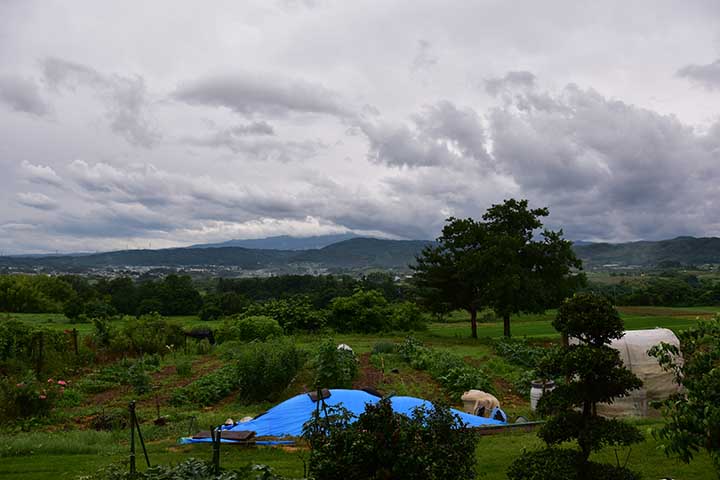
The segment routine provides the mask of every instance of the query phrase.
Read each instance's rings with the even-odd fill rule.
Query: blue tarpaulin
[[[297,437],[301,435],[303,424],[310,420],[312,413],[317,409],[317,403],[312,401],[308,394],[300,394],[281,403],[251,421],[243,422],[231,427],[225,427],[229,431],[255,431],[257,437]],[[329,407],[341,405],[357,417],[365,411],[366,404],[379,402],[380,398],[360,390],[332,389],[330,397],[325,399],[325,404]],[[390,397],[393,411],[410,416],[415,408],[422,406],[431,409],[432,403],[415,397],[399,396]],[[505,425],[505,422],[477,416],[452,409],[453,413],[459,415],[462,421],[471,427],[479,427],[493,425]],[[183,438],[181,443],[197,443],[210,442],[210,439],[195,439]]]

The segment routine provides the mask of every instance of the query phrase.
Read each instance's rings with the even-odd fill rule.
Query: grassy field
[[[79,475],[94,471],[112,462],[127,461],[127,441],[114,434],[99,434],[95,432],[64,433],[19,434],[12,437],[0,437],[3,458],[0,458],[0,477],[4,479],[74,479]],[[643,474],[645,479],[657,479],[669,476],[678,479],[712,479],[710,461],[707,455],[701,454],[688,466],[665,456],[654,439],[646,433],[647,441],[632,448],[628,465]],[[481,437],[477,445],[478,478],[487,480],[504,479],[507,468],[522,451],[542,448],[542,442],[532,433],[511,433]],[[223,446],[221,453],[221,464],[225,467],[241,466],[251,462],[271,465],[278,473],[298,477],[302,476],[307,450],[270,447],[247,447]],[[170,439],[149,442],[149,456],[152,463],[177,463],[189,457],[211,459],[211,445],[177,445]],[[608,448],[593,457],[599,460],[615,463],[615,450]],[[645,422],[640,424],[645,431],[657,425]],[[624,460],[628,450],[620,449],[617,454]],[[137,463],[144,468],[144,459],[140,456]],[[33,444],[32,450],[27,450],[27,443]],[[14,450],[18,445],[26,450]]]
[[[661,327],[676,331],[688,328],[696,323],[698,319],[711,317],[720,311],[720,307],[618,307],[627,329],[634,330]],[[557,333],[551,324],[556,312],[553,309],[541,314],[518,315],[511,318],[512,335],[519,337],[556,337]],[[92,323],[71,323],[63,314],[34,314],[0,313],[0,318],[15,319],[37,326],[44,326],[52,329],[63,330],[75,328],[82,334],[92,333],[93,329]],[[469,319],[467,312],[457,311],[448,315],[445,322],[431,324],[429,330],[417,335],[430,340],[434,337],[468,338],[470,334]],[[503,326],[501,321],[478,323],[478,337],[494,338],[502,336]],[[170,318],[180,323],[185,327],[204,326],[215,328],[220,325],[221,321],[202,322],[197,316],[175,316]],[[337,334],[338,338],[345,337]],[[356,338],[354,335],[347,338]],[[377,336],[371,337],[376,340]]]
[[[135,395],[130,387],[119,387],[110,391],[87,396],[81,404],[65,408],[55,414],[52,422],[24,426],[31,432],[0,431],[0,478],[15,479],[76,478],[111,463],[126,460],[128,453],[128,431],[98,432],[88,429],[87,418],[101,410],[122,410]],[[210,407],[173,407],[163,403],[161,413],[169,418],[168,426],[157,427],[149,421],[156,416],[154,392],[139,398],[138,415],[143,421],[143,432],[148,441],[151,462],[157,463],[177,463],[189,457],[210,459],[210,445],[177,445],[177,439],[197,430],[221,423],[226,419],[258,414],[273,405],[267,403],[244,406],[232,396]],[[427,331],[413,334],[427,345],[462,357],[470,364],[484,366],[499,377],[517,371],[518,367],[510,365],[494,353],[493,339],[502,336],[502,324],[499,320],[478,325],[479,340],[471,339],[469,323],[465,312],[455,312],[443,323],[431,323]],[[628,466],[643,473],[644,478],[653,479],[669,476],[678,479],[696,479],[713,478],[709,457],[701,453],[689,466],[667,458],[649,430],[660,425],[659,420],[640,422],[647,440],[632,449]],[[482,437],[477,444],[478,479],[502,479],[510,463],[525,450],[539,448],[542,444],[534,433],[507,433]],[[715,314],[715,307],[674,308],[626,307],[619,309],[628,329],[664,327],[679,331]],[[222,462],[225,467],[241,466],[251,462],[269,464],[281,474],[300,477],[308,452],[301,448],[244,448],[223,446]],[[424,372],[418,372],[407,365],[387,364],[387,370],[398,368],[398,375],[386,375],[380,385],[384,391],[436,399],[439,386]],[[161,393],[176,387],[181,381],[174,372],[174,366],[182,358],[191,358],[195,377],[222,364],[216,355],[186,355],[179,353],[165,356],[153,380]],[[559,340],[551,324],[556,312],[550,311],[540,315],[522,315],[512,319],[513,336],[528,338],[540,343]],[[373,360],[369,354],[377,342],[401,342],[406,334],[391,333],[374,335],[334,334],[335,341],[349,344],[363,358]],[[14,318],[28,323],[62,330],[76,328],[84,335],[92,332],[92,324],[70,324],[64,316],[55,314],[0,314],[0,318]],[[509,416],[530,415],[527,399],[509,391],[503,385],[495,384],[501,389],[498,395]],[[316,348],[323,335],[301,335],[294,338],[297,344],[310,351]],[[300,393],[308,379],[306,372],[299,375],[284,394],[284,398]],[[201,322],[195,317],[173,317],[185,326],[204,325],[217,326],[220,322]],[[597,454],[600,459],[614,463],[616,452],[611,448]],[[623,450],[617,454],[623,460],[627,452]],[[138,465],[144,461],[139,455]]]

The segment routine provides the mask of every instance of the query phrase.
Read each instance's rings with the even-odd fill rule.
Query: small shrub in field
[[[409,480],[460,479],[475,478],[475,465],[476,437],[472,430],[465,427],[459,418],[446,407],[434,405],[432,409],[417,408],[410,417],[394,412],[389,399],[384,399],[376,404],[367,404],[364,412],[352,423],[353,416],[342,407],[329,409],[327,418],[315,413],[304,429],[304,434],[311,448],[309,463],[309,475],[316,480],[327,480],[347,477],[350,471],[354,480],[405,479]]]
[[[46,381],[39,381],[28,375],[24,379],[16,380],[6,377],[0,381],[0,419],[11,420],[23,418],[47,416],[64,393],[67,383],[63,380],[56,380],[51,378]]]
[[[323,328],[326,322],[326,315],[324,311],[315,309],[308,297],[302,296],[293,296],[295,297],[275,299],[251,305],[246,312],[247,315],[261,315],[268,316],[275,319],[287,334],[299,331],[317,331]]]
[[[357,376],[358,370],[358,362],[356,357],[353,352],[343,349],[338,349],[333,339],[326,339],[320,345],[313,362],[314,376],[314,386],[317,388],[351,388],[353,379]]]
[[[170,399],[170,403],[177,406],[190,404],[200,406],[208,406],[221,400],[234,391],[238,386],[238,382],[235,365],[230,364],[222,367],[214,371],[203,376],[197,380],[184,387],[178,388],[173,391]]]
[[[419,306],[411,302],[402,302],[392,306],[390,320],[392,330],[403,331],[417,331],[426,330],[427,327],[423,313]]]
[[[329,326],[339,332],[353,332],[372,333],[390,329],[388,302],[379,291],[373,290],[367,291],[359,290],[349,297],[335,297],[330,304],[330,312],[328,320]]]
[[[239,399],[248,402],[256,402],[275,399],[286,388],[303,363],[303,354],[291,340],[281,338],[265,342],[251,342],[229,352],[229,363],[217,370],[204,376],[184,387],[176,389],[171,396],[171,403],[175,405],[192,404],[202,406],[211,405],[226,397],[234,391],[239,389]]]
[[[201,355],[205,355],[209,354],[212,350],[212,346],[209,341],[209,340],[205,338],[199,341],[196,346],[195,349],[196,354]]]
[[[283,331],[279,324],[275,319],[265,316],[234,316],[224,322],[218,333],[219,341],[239,340],[247,342],[258,340],[262,341],[272,337],[282,336]]]
[[[142,395],[150,391],[151,385],[151,379],[145,369],[145,364],[142,362],[137,362],[130,366],[128,373],[128,382],[132,387],[136,395]]]
[[[198,314],[199,318],[203,321],[210,321],[219,319],[223,316],[223,312],[221,308],[215,304],[210,303],[203,306]]]
[[[276,338],[266,342],[252,342],[233,354],[232,358],[236,366],[237,378],[240,389],[240,399],[249,403],[273,400],[284,391],[293,379],[304,362],[305,357],[292,340],[285,338]]]

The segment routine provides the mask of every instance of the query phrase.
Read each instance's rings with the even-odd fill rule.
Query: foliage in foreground
[[[674,372],[677,381],[682,383],[684,391],[673,396],[662,402],[664,415],[667,422],[655,435],[666,442],[664,446],[666,453],[679,455],[680,459],[687,463],[693,459],[694,454],[704,448],[709,454],[720,478],[720,317],[716,317],[712,321],[699,323],[697,327],[681,332],[679,336],[682,347],[683,360],[681,362],[677,347],[664,343],[653,348],[650,353],[655,356],[663,367]]]
[[[541,398],[537,409],[541,414],[552,415],[539,431],[540,438],[549,446],[545,451],[526,454],[514,462],[508,472],[510,480],[523,480],[539,478],[535,472],[542,466],[548,467],[555,476],[542,478],[562,479],[587,478],[637,478],[637,474],[619,465],[599,464],[588,461],[590,454],[606,446],[628,446],[643,441],[642,435],[636,427],[615,419],[607,419],[596,414],[596,405],[626,395],[630,391],[641,386],[642,382],[623,365],[618,351],[609,346],[610,342],[623,336],[623,323],[618,313],[605,298],[589,294],[578,294],[561,305],[553,325],[565,338],[571,337],[580,340],[580,344],[565,346],[552,352],[540,361],[540,370],[545,378],[563,377],[569,380]],[[561,445],[576,440],[579,450],[560,449]]]
[[[314,386],[317,388],[351,388],[353,381],[358,373],[358,360],[353,352],[342,348],[338,349],[333,339],[329,338],[324,340],[318,348],[317,353],[313,361],[314,377]]]
[[[263,465],[249,465],[243,469],[223,470],[217,475],[214,471],[213,465],[209,462],[191,458],[177,465],[169,466],[160,465],[151,467],[144,471],[131,475],[127,465],[119,464],[114,464],[101,470],[97,474],[81,477],[81,480],[280,480],[284,478],[274,473],[270,467]]]
[[[386,398],[375,404],[367,404],[364,412],[353,423],[354,417],[342,407],[328,409],[326,417],[316,412],[311,421],[305,425],[304,434],[310,445],[309,472],[311,477],[317,480],[326,480],[342,478],[348,480],[366,480],[400,478],[410,480],[453,479],[466,479],[475,478],[475,433],[462,424],[459,417],[443,406],[434,405],[432,409],[417,408],[410,417],[393,412],[390,400]]]

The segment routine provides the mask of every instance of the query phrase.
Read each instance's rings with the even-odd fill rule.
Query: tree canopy
[[[678,455],[685,463],[690,462],[697,451],[704,449],[710,454],[718,476],[720,476],[720,317],[716,316],[712,321],[699,322],[697,327],[683,331],[678,334],[682,345],[682,358],[679,350],[676,346],[665,343],[652,348],[650,354],[656,357],[664,368],[674,372],[677,382],[682,384],[684,391],[673,396],[662,402],[664,415],[667,423],[654,434],[663,440],[666,453]]]
[[[545,229],[537,236],[537,231],[543,228],[541,218],[548,215],[548,208],[529,209],[527,200],[510,199],[500,204],[491,206],[480,220],[449,218],[436,244],[426,247],[417,258],[413,268],[417,294],[427,304],[446,303],[457,309],[469,311],[473,338],[477,337],[477,311],[484,307],[490,307],[503,318],[505,336],[510,336],[510,316],[522,312],[538,313],[558,304],[584,281],[584,276],[576,273],[581,267],[581,261],[574,255],[571,242],[564,239],[562,230],[554,231]]]

